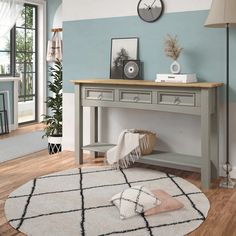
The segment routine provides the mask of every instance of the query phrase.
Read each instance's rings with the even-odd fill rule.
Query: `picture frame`
[[[139,39],[136,37],[129,37],[127,38],[112,38],[111,41],[110,61],[110,79],[122,79],[123,75],[123,61],[126,60],[137,60],[139,56],[138,53],[138,49]]]

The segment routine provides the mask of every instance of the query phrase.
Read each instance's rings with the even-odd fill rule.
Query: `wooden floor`
[[[8,224],[4,214],[4,204],[7,197],[13,190],[35,177],[62,170],[78,167],[74,159],[74,153],[72,152],[65,151],[59,154],[60,155],[49,156],[46,150],[34,154],[0,164],[0,236],[20,236],[24,235],[14,229]],[[207,196],[211,204],[211,208],[208,216],[205,222],[197,229],[188,235],[195,236],[203,235],[210,236],[216,236],[220,235],[225,236],[236,236],[236,189],[231,190],[218,188],[218,181],[215,181],[212,188],[207,190],[203,190]],[[165,168],[155,167],[155,169],[171,173],[184,178],[199,187],[200,187],[200,175],[196,173]],[[86,155],[84,166],[89,165],[103,165],[103,158],[98,158],[94,159]],[[23,128],[11,134],[10,136],[19,134],[41,128],[40,126],[33,126],[30,128]],[[168,236],[168,231],[166,235]]]

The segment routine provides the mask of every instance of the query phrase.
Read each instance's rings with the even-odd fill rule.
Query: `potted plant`
[[[43,114],[43,123],[45,124],[45,128],[44,129],[45,133],[42,137],[48,137],[48,148],[49,154],[53,154],[61,151],[62,150],[61,146],[62,138],[62,65],[61,61],[57,60],[54,65],[49,67],[49,75],[51,79],[52,80],[48,81],[49,95],[46,100],[45,102],[47,105],[48,110],[48,114]]]

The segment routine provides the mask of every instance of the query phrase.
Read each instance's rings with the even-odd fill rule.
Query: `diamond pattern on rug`
[[[209,204],[208,200],[202,192],[192,184],[181,178],[154,170],[141,168],[132,168],[121,170],[116,170],[105,167],[74,169],[56,173],[49,175],[40,177],[27,183],[11,193],[5,204],[5,210],[6,216],[10,224],[15,228],[28,235],[39,236],[43,235],[54,236],[67,235],[74,236],[81,235],[85,236],[110,235],[129,235],[142,236],[155,235],[172,236],[184,235],[195,229],[205,220],[209,208]],[[164,190],[184,204],[185,207],[179,210],[158,215],[146,216],[142,214],[125,220],[120,220],[119,211],[109,201],[113,195],[137,184],[142,185],[149,189],[155,189],[159,188]]]

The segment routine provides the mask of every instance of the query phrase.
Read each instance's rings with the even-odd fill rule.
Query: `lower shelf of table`
[[[138,160],[137,161],[137,162],[145,164],[157,165],[164,166],[167,164],[171,165],[172,168],[173,166],[174,165],[183,166],[187,167],[200,168],[201,166],[201,157],[188,155],[182,154],[177,153],[165,152],[154,150],[151,154],[143,156],[143,157]]]
[[[137,161],[137,162],[145,164],[156,165],[164,166],[169,165],[168,164],[172,166],[175,165],[189,167],[197,168],[201,168],[201,157],[197,156],[193,156],[189,155],[176,153],[166,152],[154,150],[151,154],[147,155],[144,156]],[[94,152],[105,153],[110,149],[115,146],[115,144],[103,143],[95,143],[83,147],[82,149],[85,150],[93,151]]]
[[[105,153],[110,149],[115,146],[116,146],[115,144],[105,143],[100,142],[96,143],[93,143],[82,147],[83,150],[93,151],[94,152]]]

